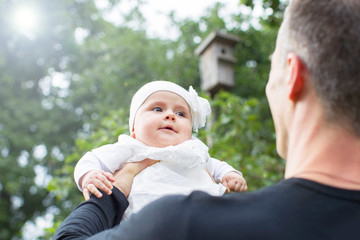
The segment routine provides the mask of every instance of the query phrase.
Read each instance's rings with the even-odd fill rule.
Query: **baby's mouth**
[[[159,129],[165,130],[169,130],[175,132],[176,132],[174,128],[170,125],[168,125]]]

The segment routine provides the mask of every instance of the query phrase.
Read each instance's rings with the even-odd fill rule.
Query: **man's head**
[[[282,111],[283,97],[287,97],[284,89],[274,87],[287,77],[289,64],[289,54],[293,54],[304,66],[298,70],[306,75],[320,102],[325,114],[326,121],[331,124],[340,125],[360,137],[360,36],[360,1],[356,0],[316,0],[292,0],[287,8],[282,26],[279,31],[276,48],[272,58],[272,65],[267,92],[276,128],[278,141],[285,149],[287,143],[286,112]]]

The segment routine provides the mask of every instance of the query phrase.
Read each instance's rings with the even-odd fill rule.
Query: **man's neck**
[[[312,180],[327,185],[345,189],[360,190],[360,138],[335,124],[326,124],[322,121],[314,121],[313,115],[308,116],[308,120],[302,119],[302,123],[299,123],[297,129],[292,129],[292,134],[289,138],[289,149],[287,157],[287,164],[285,174],[285,178],[297,177]]]

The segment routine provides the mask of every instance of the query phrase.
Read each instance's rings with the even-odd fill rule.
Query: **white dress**
[[[134,179],[131,191],[128,198],[129,202],[129,206],[124,215],[125,218],[138,211],[147,204],[163,196],[174,194],[189,194],[193,191],[198,190],[203,191],[215,196],[220,196],[226,191],[223,185],[214,183],[209,175],[206,171],[207,168],[217,181],[221,181],[222,177],[228,172],[233,171],[240,173],[226,163],[217,160],[210,157],[208,153],[208,147],[198,139],[193,137],[192,139],[175,146],[170,146],[163,148],[150,147],[127,135],[120,135],[116,143],[102,146],[87,153],[81,158],[75,168],[74,174],[75,180],[80,190],[79,179],[87,172],[94,169],[101,169],[113,173],[117,170],[122,168],[126,162],[134,162],[141,161],[147,158],[155,160],[160,160],[160,162],[148,167],[139,173]]]

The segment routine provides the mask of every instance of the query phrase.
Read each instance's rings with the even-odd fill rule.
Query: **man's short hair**
[[[331,122],[341,123],[351,131],[355,131],[356,135],[360,136],[360,0],[291,0],[285,14],[284,22],[288,43],[285,43],[287,52],[292,51],[298,54],[307,67],[311,80],[316,92],[320,99],[326,114],[327,120]]]

